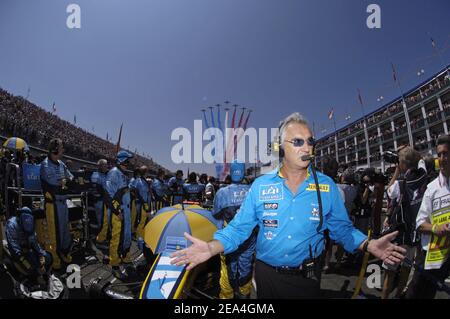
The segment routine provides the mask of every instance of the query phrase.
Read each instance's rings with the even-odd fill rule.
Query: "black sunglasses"
[[[289,140],[285,140],[285,142],[287,142],[292,143],[294,147],[300,147],[304,145],[305,141],[304,139],[300,138],[294,138],[296,139]],[[311,137],[307,139],[306,142],[309,146],[314,146],[315,142],[315,141],[313,137]]]

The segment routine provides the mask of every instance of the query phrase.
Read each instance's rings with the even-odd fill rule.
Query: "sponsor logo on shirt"
[[[318,209],[314,207],[311,213],[313,215],[308,219],[315,221],[320,221],[320,213]]]
[[[277,200],[282,200],[283,198],[283,190],[281,182],[276,184],[262,185],[260,185],[259,192],[259,197],[260,201]]]
[[[267,217],[268,216],[273,217],[278,215],[278,213],[276,212],[264,212],[263,215],[263,217]]]
[[[445,196],[438,198],[434,199],[432,203],[433,209],[433,211],[450,206],[450,195],[445,195]]]
[[[271,228],[278,228],[278,220],[274,219],[270,220],[267,219],[263,220],[264,227]]]
[[[264,235],[267,240],[271,240],[277,235],[270,231],[266,232],[264,232]]]
[[[231,203],[240,205],[245,199],[248,193],[248,190],[244,189],[236,191],[233,191],[233,195],[231,199]]]
[[[264,210],[277,210],[278,208],[278,203],[264,203]]]
[[[240,189],[242,190],[234,191],[233,192],[233,196],[236,198],[245,198],[248,192],[248,190],[246,189]]]
[[[328,184],[319,184],[319,187],[320,191],[325,192],[329,192],[330,190],[330,185]],[[316,189],[316,185],[314,184],[309,184],[306,190],[309,191],[315,191]]]

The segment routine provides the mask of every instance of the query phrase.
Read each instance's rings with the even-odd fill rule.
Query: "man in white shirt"
[[[422,234],[421,243],[422,249],[415,261],[416,269],[414,276],[406,294],[407,299],[417,298],[426,299],[434,299],[437,289],[436,282],[444,280],[449,275],[450,269],[450,264],[448,256],[450,244],[450,230],[448,226],[450,225],[450,188],[449,184],[450,170],[450,136],[444,135],[437,138],[437,154],[439,162],[440,171],[439,176],[428,185],[417,216],[416,225],[418,231]]]

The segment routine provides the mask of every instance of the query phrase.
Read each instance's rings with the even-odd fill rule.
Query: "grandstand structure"
[[[89,132],[80,127],[66,121],[36,105],[21,96],[15,96],[0,87],[0,140],[2,143],[5,138],[13,136],[20,137],[27,141],[33,155],[45,154],[48,143],[52,138],[58,137],[62,139],[64,144],[66,159],[69,159],[79,166],[83,165],[94,166],[96,161],[101,158],[106,158],[110,163],[114,163],[116,149],[116,145]],[[171,174],[171,172],[153,161],[153,160],[130,151],[134,156],[134,165],[148,165],[150,175],[155,175],[159,169],[164,170],[166,174]]]
[[[356,169],[371,167],[378,169],[384,173],[390,165],[382,158],[385,151],[396,151],[400,145],[411,145],[424,155],[428,154],[435,155],[435,144],[437,137],[441,134],[448,134],[450,125],[450,81],[449,68],[447,67],[395,99],[372,112],[333,133],[318,139],[316,147],[316,165],[321,166],[321,161],[324,156],[334,157],[340,163]]]

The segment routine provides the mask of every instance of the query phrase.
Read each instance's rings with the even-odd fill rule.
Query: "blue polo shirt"
[[[277,169],[256,179],[239,211],[227,227],[216,232],[214,238],[222,243],[225,249],[225,254],[235,251],[250,235],[255,226],[259,225],[259,230],[256,247],[256,258],[273,266],[285,266],[296,267],[310,257],[310,250],[315,257],[320,255],[324,249],[325,244],[323,230],[329,229],[331,238],[343,245],[344,249],[353,253],[367,237],[362,233],[353,227],[337,187],[331,178],[319,172],[317,174],[321,195],[323,210],[323,224],[321,230],[316,232],[320,221],[319,208],[314,179],[309,167],[306,179],[299,187],[296,195],[292,193],[285,183],[285,179]]]

